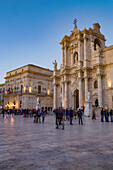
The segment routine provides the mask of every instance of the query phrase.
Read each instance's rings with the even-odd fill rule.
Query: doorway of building
[[[79,107],[79,90],[77,88],[74,92],[74,108],[76,111]]]
[[[13,103],[13,109],[15,109],[16,102],[14,100]]]

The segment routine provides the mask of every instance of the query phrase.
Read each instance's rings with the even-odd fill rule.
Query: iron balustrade
[[[47,92],[41,92],[35,91],[29,92],[27,89],[24,93],[24,91],[20,91],[10,92],[12,93],[6,92],[8,93],[4,95],[8,95],[19,94],[33,94],[44,95],[53,96],[53,93],[48,94]]]

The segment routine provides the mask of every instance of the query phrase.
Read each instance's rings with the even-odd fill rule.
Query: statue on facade
[[[37,104],[39,105],[40,104],[39,101],[39,96],[37,99]]]
[[[97,52],[99,52],[100,55],[101,50],[100,46],[97,44],[96,43],[96,48]]]
[[[90,97],[90,92],[86,92],[86,98],[89,103]]]
[[[54,66],[54,70],[57,70],[57,64],[56,60],[53,62]]]
[[[37,99],[36,110],[39,109],[40,109],[40,103],[39,96]]]

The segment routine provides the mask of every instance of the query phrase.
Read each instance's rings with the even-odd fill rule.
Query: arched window
[[[94,49],[96,52],[97,48],[96,50],[97,44],[100,48],[101,47],[100,42],[100,40],[99,39],[95,39],[94,42]]]
[[[15,109],[16,103],[14,99],[13,104],[13,109]]]
[[[38,85],[38,93],[41,93],[41,85]]]
[[[14,106],[16,103],[14,100],[13,102]]]
[[[96,99],[95,102],[95,107],[98,107],[98,99]]]
[[[73,56],[73,64],[77,63],[78,59],[78,53],[76,51]]]
[[[98,88],[98,82],[97,79],[94,83],[94,88]]]

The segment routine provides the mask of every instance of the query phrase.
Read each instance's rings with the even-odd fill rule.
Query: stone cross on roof
[[[75,18],[73,22],[74,25],[77,29],[77,19]]]

